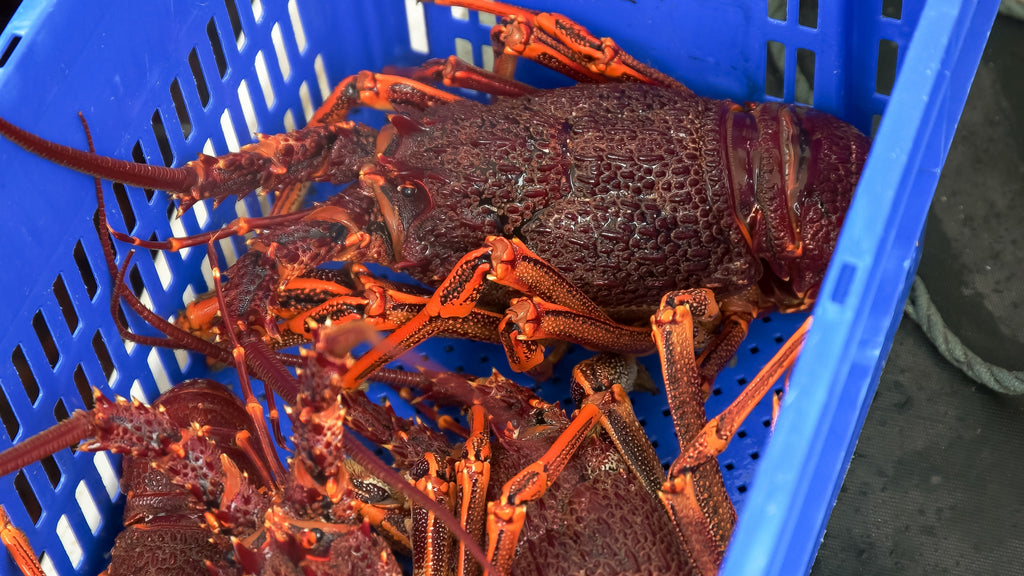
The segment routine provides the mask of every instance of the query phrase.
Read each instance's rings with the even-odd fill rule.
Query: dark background
[[[913,321],[904,316],[811,574],[815,575],[1024,574],[1024,398],[997,394],[976,383],[943,359]],[[1024,369],[1024,80],[1024,22],[1000,15],[995,23],[956,134],[929,215],[919,272],[949,327],[981,358],[1017,372]]]

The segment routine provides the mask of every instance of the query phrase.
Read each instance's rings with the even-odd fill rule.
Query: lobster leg
[[[438,5],[459,6],[500,16],[504,20],[492,29],[492,42],[495,52],[495,71],[500,75],[511,78],[515,58],[521,56],[536,61],[573,79],[585,82],[639,82],[674,87],[689,92],[687,88],[672,78],[640,62],[624,51],[611,38],[597,38],[584,28],[563,15],[544,12],[535,12],[504,3],[481,0],[431,0]]]
[[[472,65],[455,56],[450,56],[445,59],[432,59],[410,72],[411,77],[421,80],[443,83],[445,86],[469,89],[496,96],[518,97],[537,92],[536,88],[517,81],[508,76],[500,75]]]
[[[654,338],[660,352],[667,398],[680,446],[684,449],[696,438],[706,418],[702,385],[695,358],[693,337],[695,321],[717,314],[717,305],[706,290],[667,293],[652,321]],[[681,539],[702,574],[714,574],[724,555],[725,547],[735,522],[735,512],[724,486],[717,462],[711,460],[679,476],[672,475],[660,490],[659,495],[680,534]]]
[[[607,390],[616,400],[601,416],[600,423],[632,470],[651,494],[656,496],[664,482],[664,472],[649,439],[637,419],[626,393],[630,391],[638,377],[637,363],[634,357],[605,353],[588,359],[574,367],[571,388],[574,392],[574,399],[580,405],[586,401],[577,390],[591,396]]]
[[[340,81],[325,101],[310,119],[309,124],[330,124],[345,120],[350,112],[358,108],[367,107],[386,112],[394,112],[398,108],[404,107],[423,110],[434,105],[459,101],[464,99],[414,79],[396,75],[375,73],[365,70]]]
[[[433,511],[413,505],[412,510],[412,521],[411,536],[413,552],[413,563],[417,568],[417,573],[426,576],[441,576],[449,569],[454,551],[450,532]],[[452,508],[452,484],[440,478],[440,466],[436,454],[428,453],[424,457],[428,465],[428,472],[415,481],[415,488],[445,508]]]
[[[487,503],[488,556],[500,575],[510,573],[520,533],[524,525],[527,503],[541,498],[549,487],[555,482],[569,460],[607,412],[624,399],[610,391],[590,395],[573,417],[569,425],[558,437],[549,449],[536,461],[526,467],[504,484],[499,500]]]
[[[782,375],[791,368],[802,346],[813,319],[808,318],[731,404],[717,416],[708,422],[684,449],[677,460],[669,470],[670,476],[676,476],[701,465],[719,455],[737,431],[743,421]]]
[[[25,534],[14,526],[2,506],[0,506],[0,539],[8,551],[13,560],[24,576],[44,576],[44,572],[37,559]]]
[[[369,374],[422,341],[445,330],[455,322],[454,318],[465,318],[475,307],[485,287],[486,279],[566,308],[580,333],[575,335],[568,329],[558,334],[573,342],[588,344],[611,351],[620,351],[621,343],[631,344],[623,353],[653,352],[653,345],[645,350],[636,346],[637,342],[650,336],[638,336],[635,330],[616,324],[578,288],[568,281],[549,264],[527,248],[520,240],[493,236],[487,239],[485,246],[469,253],[461,259],[415,317],[393,331],[384,341],[362,356],[343,378],[343,388],[353,388]],[[540,345],[535,340],[544,337],[544,331],[534,332],[533,340],[513,322],[503,320],[498,332],[514,370],[526,371],[543,361]],[[600,339],[586,337],[601,334]]]
[[[708,290],[692,290],[670,293],[663,298],[661,307],[652,319],[653,335],[661,355],[666,391],[682,452],[669,470],[668,479],[661,489],[660,497],[680,533],[681,538],[702,574],[714,574],[720,564],[735,521],[735,512],[727,495],[715,457],[722,452],[744,419],[779,377],[794,361],[809,324],[805,323],[727,409],[705,424],[703,379],[694,357],[694,322],[717,314],[717,308]]]
[[[440,103],[454,102],[463,99],[417,81],[398,76],[362,71],[342,80],[309,120],[308,125],[337,123],[345,121],[349,113],[358,108],[367,107],[388,112],[394,111],[397,105],[421,109]],[[298,210],[303,201],[308,184],[295,183],[279,191],[276,196],[271,215],[285,214]]]
[[[456,503],[460,521],[468,533],[478,541],[482,541],[486,528],[486,495],[490,478],[490,461],[491,452],[489,442],[488,415],[481,405],[473,405],[469,412],[470,434],[464,445],[464,455],[454,466],[456,489]],[[455,573],[461,576],[472,576],[479,573],[479,567],[473,561],[464,543],[460,543],[457,552]]]

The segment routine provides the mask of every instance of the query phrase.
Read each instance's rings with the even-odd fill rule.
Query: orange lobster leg
[[[582,333],[598,333],[618,326],[619,334],[590,342],[596,347],[608,346],[604,350],[619,352],[619,342],[636,343],[637,335],[629,328],[616,325],[597,305],[549,264],[527,248],[520,240],[490,236],[483,247],[467,254],[461,259],[415,317],[392,332],[383,342],[361,357],[342,378],[342,388],[353,389],[372,372],[424,340],[446,329],[454,318],[466,318],[474,308],[484,290],[486,279],[574,311]],[[515,370],[525,371],[543,361],[539,346],[520,333],[514,322],[503,322],[499,335]],[[621,351],[627,353],[637,353],[635,346]]]
[[[749,414],[782,375],[791,368],[802,346],[813,319],[808,318],[788,340],[772,359],[746,387],[742,393],[721,413],[707,423],[681,454],[670,470],[670,476],[681,474],[708,461],[720,454]]]
[[[478,541],[483,541],[486,525],[486,495],[490,478],[490,455],[488,415],[481,405],[475,405],[470,408],[469,421],[471,426],[470,435],[465,444],[465,456],[454,465],[456,487],[456,503],[459,520],[468,533]],[[455,574],[462,576],[471,576],[479,574],[480,568],[470,555],[464,543],[459,542],[457,551]]]
[[[397,104],[423,109],[438,103],[446,103],[462,100],[462,98],[414,80],[397,76],[362,71],[339,82],[325,101],[314,113],[307,125],[320,124],[332,124],[346,120],[348,114],[356,108],[367,107],[388,112],[394,111]],[[278,193],[271,211],[272,216],[296,211],[301,205],[309,183],[297,183],[286,188]]]
[[[694,322],[712,317],[719,312],[709,290],[691,290],[667,294],[652,321],[654,338],[659,348],[667,397],[680,446],[685,449],[699,433],[706,420],[702,384],[694,354]],[[724,486],[717,462],[709,461],[679,477],[672,476],[662,487],[659,495],[680,533],[681,539],[702,574],[710,575],[715,573],[724,555],[725,547],[735,522],[735,512]]]
[[[538,460],[526,467],[505,483],[498,500],[488,503],[487,515],[488,557],[500,574],[508,574],[511,570],[519,536],[525,521],[527,503],[541,498],[549,487],[555,482],[569,460],[593,430],[609,412],[614,412],[621,403],[628,402],[619,385],[610,390],[590,395],[586,398],[568,426]],[[621,393],[616,395],[615,388]]]
[[[455,56],[450,56],[445,59],[431,59],[409,73],[412,78],[419,80],[442,83],[446,86],[470,89],[497,96],[517,97],[537,92],[536,88],[507,77],[491,72],[468,63]]]
[[[705,424],[703,379],[694,357],[694,324],[717,314],[717,306],[709,291],[691,290],[667,294],[652,321],[654,338],[661,354],[666,391],[682,452],[673,464],[660,495],[696,565],[703,574],[714,574],[720,564],[735,521],[735,514],[724,487],[715,457],[722,452],[742,422],[775,382],[793,363],[805,336],[809,321],[800,328],[731,405],[718,416]]]
[[[356,108],[367,107],[387,112],[394,112],[396,105],[407,106],[422,110],[440,103],[450,103],[464,99],[419,81],[401,76],[375,73],[365,70],[340,81],[325,101],[310,119],[309,123],[326,124],[344,121],[349,113]]]
[[[620,353],[636,355],[644,355],[655,351],[649,329],[624,326],[603,317],[595,317],[583,314],[574,310],[536,298],[519,298],[513,300],[499,328],[499,333],[504,334],[502,330],[507,322],[516,325],[516,330],[510,332],[519,340],[557,339],[579,344],[590,349],[603,350],[614,350]]]
[[[44,573],[34,554],[26,536],[22,531],[14,527],[4,509],[0,506],[0,539],[24,576],[44,576]]]
[[[448,572],[453,551],[451,532],[441,519],[431,510],[414,505],[412,511],[412,522],[411,535],[414,565],[418,567],[417,573],[426,576],[440,576]],[[415,482],[415,488],[446,508],[450,508],[452,485],[439,477],[439,465],[434,454],[428,453],[424,456],[428,464],[428,472]]]
[[[601,416],[600,423],[626,462],[652,495],[657,495],[664,481],[664,473],[657,455],[648,437],[636,417],[626,393],[630,391],[623,387],[638,380],[637,363],[633,357],[610,354],[602,354],[586,360],[574,367],[572,377],[572,389],[579,387],[590,396],[606,390],[616,399]]]
[[[583,27],[563,15],[545,12],[535,12],[504,3],[481,0],[432,0],[438,5],[459,6],[500,16],[504,20],[492,29],[492,44],[495,50],[495,72],[511,78],[515,57],[521,56],[538,62],[579,81],[590,82],[620,81],[625,82],[640,82],[674,87],[689,92],[683,85],[655,69],[641,63],[624,51],[611,38],[597,38]]]

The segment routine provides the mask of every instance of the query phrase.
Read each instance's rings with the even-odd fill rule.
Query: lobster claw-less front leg
[[[507,312],[497,331],[514,370],[526,371],[543,362],[542,347],[535,341],[552,337],[604,351],[641,355],[655,350],[648,332],[615,323],[593,301],[549,264],[526,247],[519,239],[490,236],[483,247],[463,256],[416,316],[395,330],[380,344],[362,356],[345,375],[342,387],[353,388],[369,374],[426,339],[448,329],[453,324],[461,324],[475,308],[486,286],[485,279],[532,296],[528,302],[519,301]]]
[[[520,533],[525,522],[527,503],[541,498],[553,483],[582,443],[602,418],[602,413],[619,399],[607,392],[601,392],[589,398],[575,415],[569,425],[546,452],[535,462],[525,468],[504,484],[499,499],[487,504],[487,557],[502,575],[510,573]]]
[[[44,572],[38,561],[24,532],[16,528],[11,522],[4,509],[0,506],[0,540],[6,548],[17,566],[24,576],[44,576]]]
[[[694,562],[702,574],[716,574],[735,523],[735,512],[724,486],[716,457],[724,450],[741,423],[776,381],[793,363],[809,327],[809,320],[790,338],[779,352],[748,385],[738,398],[718,416],[707,422],[703,404],[704,397],[703,380],[694,355],[694,324],[717,313],[717,306],[710,291],[700,289],[670,293],[663,298],[661,306],[652,319],[653,335],[661,357],[668,402],[682,451],[669,470],[668,478],[659,494]]]

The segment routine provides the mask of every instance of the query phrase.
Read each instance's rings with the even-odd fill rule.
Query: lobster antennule
[[[197,174],[189,168],[170,168],[137,163],[98,155],[53,142],[31,133],[0,118],[0,134],[27,151],[60,165],[91,176],[139,187],[183,193],[191,189],[197,182]]]
[[[53,454],[65,448],[72,446],[89,437],[93,429],[93,425],[89,414],[83,411],[76,411],[70,418],[0,453],[0,477],[5,476],[45,457]]]

